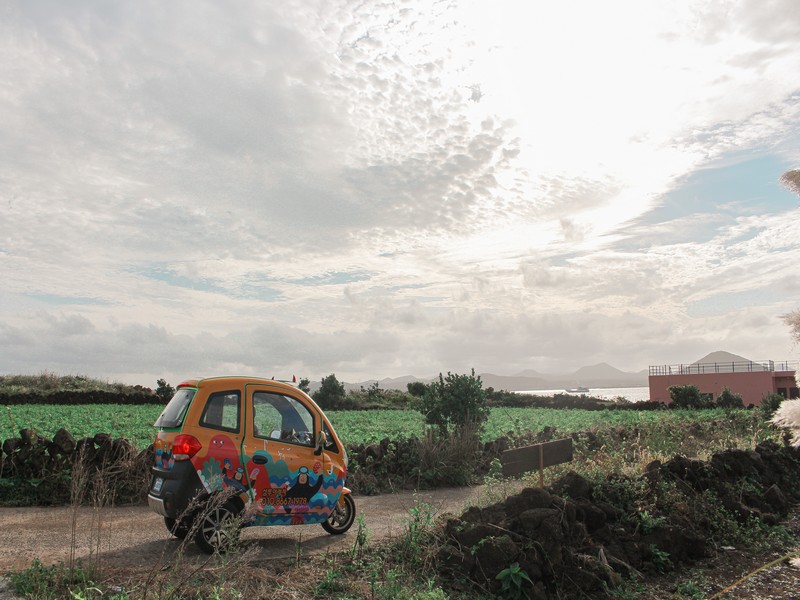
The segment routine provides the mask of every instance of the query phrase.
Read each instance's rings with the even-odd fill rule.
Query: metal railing
[[[679,364],[667,365],[649,365],[649,376],[670,375],[727,373],[797,371],[800,361],[750,361]]]

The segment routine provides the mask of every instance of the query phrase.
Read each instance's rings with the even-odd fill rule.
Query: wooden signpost
[[[540,487],[544,487],[544,480],[543,473],[545,468],[571,461],[573,457],[573,446],[571,437],[505,451],[501,455],[502,472],[505,477],[539,469]]]

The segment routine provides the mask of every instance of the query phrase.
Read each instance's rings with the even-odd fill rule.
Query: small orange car
[[[159,428],[154,445],[155,457],[148,497],[149,507],[164,517],[167,528],[181,539],[193,532],[195,543],[205,552],[223,551],[237,531],[236,526],[320,524],[331,534],[343,534],[354,522],[356,509],[350,490],[345,487],[348,459],[344,447],[324,413],[308,395],[286,382],[248,377],[217,377],[184,381],[177,386],[176,392],[154,424]]]

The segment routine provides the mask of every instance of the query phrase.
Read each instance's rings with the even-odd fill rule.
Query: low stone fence
[[[30,393],[0,394],[0,405],[54,405],[113,404],[135,405],[154,404],[166,405],[166,400],[149,390],[143,390],[130,393],[121,393],[109,391],[58,391],[47,393]]]
[[[87,501],[106,504],[123,504],[140,502],[145,498],[149,476],[149,468],[154,459],[152,448],[139,451],[125,438],[112,439],[109,434],[99,433],[91,437],[75,440],[69,432],[62,428],[50,439],[44,438],[31,429],[21,429],[20,437],[4,440],[0,454],[0,505],[45,505]]]

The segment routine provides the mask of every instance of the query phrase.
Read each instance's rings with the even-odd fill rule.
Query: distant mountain
[[[555,380],[567,386],[572,387],[580,386],[589,387],[636,387],[648,385],[648,369],[637,372],[625,372],[606,363],[600,363],[595,365],[582,367],[570,375],[565,375]]]
[[[499,390],[516,391],[562,389],[580,386],[600,388],[607,387],[640,387],[648,385],[648,373],[647,369],[637,372],[624,372],[604,362],[596,365],[583,367],[572,373],[560,375],[543,374],[533,370],[526,370],[512,376],[498,375],[491,373],[479,373],[484,387]],[[371,380],[357,383],[344,383],[346,390],[358,390],[362,387],[366,388],[378,381],[380,389],[393,389],[406,390],[408,382],[421,381],[427,384],[433,381],[434,377],[422,378],[411,376],[377,380]],[[315,382],[311,384],[312,391],[318,388],[319,384]]]
[[[482,373],[480,375],[484,388],[492,387],[496,390],[519,391],[574,388],[580,386],[591,388],[646,387],[648,383],[648,369],[634,372],[623,371],[604,362],[598,364],[582,367],[571,373],[557,375],[540,373],[532,369],[527,369],[510,376]],[[342,382],[346,390],[358,390],[362,387],[366,389],[377,381],[380,389],[393,389],[405,391],[408,383],[419,381],[428,384],[437,377],[418,378],[410,375],[393,378],[375,379],[354,383]],[[750,362],[749,359],[724,351],[715,351],[692,363],[717,363],[722,365],[733,363]],[[316,391],[321,383],[317,381],[310,384],[311,392]]]
[[[532,369],[526,369],[514,375],[514,377],[538,378],[546,379],[550,376],[541,373]]]
[[[724,351],[715,351],[696,361],[691,364],[710,363],[731,363],[735,362],[739,363],[744,362],[754,362],[749,359]]]
[[[523,376],[502,376],[489,373],[481,373],[480,375],[484,388],[492,387],[496,390],[521,391],[539,389],[547,389],[551,388],[551,383],[542,376],[535,377]]]
[[[573,373],[572,377],[591,379],[611,379],[624,377],[628,374],[606,363],[600,363],[595,365],[582,367]]]

